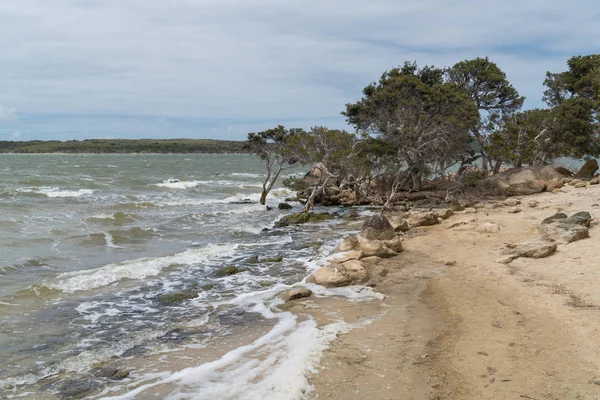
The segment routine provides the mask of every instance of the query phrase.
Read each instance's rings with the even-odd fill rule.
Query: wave
[[[60,290],[67,293],[72,293],[79,291],[91,290],[110,285],[125,279],[140,280],[150,276],[156,276],[164,269],[173,265],[186,265],[198,263],[233,255],[238,246],[227,244],[218,244],[199,249],[191,249],[184,252],[164,257],[136,259],[114,264],[108,264],[102,267],[90,270],[64,273],[57,276],[57,282],[46,284],[47,287]]]
[[[155,186],[174,189],[184,189],[196,187],[204,182],[198,181],[181,181],[174,179],[170,179],[168,180],[161,182],[163,183],[154,184],[154,187]]]
[[[154,186],[173,189],[183,189],[194,188],[200,186],[210,186],[233,187],[255,187],[259,188],[263,186],[261,184],[246,182],[235,181],[225,180],[214,180],[200,181],[196,180],[190,181],[182,181],[175,179],[169,179],[159,183],[152,185]]]
[[[43,187],[41,188],[26,188],[18,189],[16,190],[22,193],[28,193],[36,195],[43,195],[50,198],[63,198],[78,197],[90,195],[94,193],[94,190],[90,189],[68,190],[61,190],[57,187]]]

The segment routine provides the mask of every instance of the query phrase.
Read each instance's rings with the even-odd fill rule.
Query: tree
[[[486,57],[461,61],[447,71],[448,80],[464,90],[469,96],[480,113],[479,122],[472,128],[471,132],[479,144],[482,161],[482,167],[487,170],[491,165],[491,161],[486,147],[488,143],[487,139],[493,130],[495,121],[502,119],[505,115],[509,115],[520,109],[524,100],[506,78],[506,74],[494,63]],[[496,170],[501,166],[497,163]]]
[[[244,148],[251,153],[259,156],[265,163],[267,174],[263,183],[261,196],[259,201],[261,205],[265,205],[267,196],[270,192],[286,165],[292,165],[296,163],[297,157],[289,147],[288,143],[293,136],[300,134],[303,130],[294,128],[287,130],[282,125],[278,125],[277,127],[256,133],[249,133]]]
[[[552,108],[553,118],[554,140],[561,144],[561,155],[567,155],[577,157],[600,154],[600,147],[598,138],[600,133],[600,53],[586,56],[575,56],[567,61],[568,70],[560,73],[547,72],[544,84],[546,88],[543,99]]]
[[[290,141],[290,147],[300,162],[306,165],[314,165],[313,171],[317,173],[318,182],[312,188],[311,193],[305,205],[304,212],[308,212],[313,207],[316,196],[320,194],[324,194],[327,186],[330,182],[339,180],[346,174],[352,170],[353,166],[357,165],[357,153],[355,149],[359,142],[357,137],[354,135],[342,130],[333,130],[322,127],[313,127],[310,131],[301,133],[293,136]]]
[[[356,103],[346,105],[346,110],[342,113],[357,130],[380,138],[395,152],[397,161],[408,173],[413,189],[422,190],[422,179],[426,171],[427,165],[451,158],[459,158],[466,150],[470,141],[468,131],[473,128],[478,119],[477,109],[464,91],[444,81],[444,71],[433,67],[418,68],[416,64],[407,62],[401,67],[384,72],[378,82],[369,85],[363,89],[363,98]]]

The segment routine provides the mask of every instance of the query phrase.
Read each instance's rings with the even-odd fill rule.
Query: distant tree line
[[[138,139],[134,140],[120,139],[85,139],[87,140],[53,141],[0,141],[0,153],[239,153],[243,152],[244,141],[230,141],[207,139]]]
[[[457,171],[453,179],[458,180],[467,171],[472,171],[476,161],[481,176],[498,173],[502,166],[542,165],[562,156],[581,158],[600,155],[600,55],[574,56],[567,63],[567,71],[556,73],[548,72],[544,84],[546,89],[543,95],[547,108],[521,111],[524,99],[507,79],[505,73],[487,57],[461,61],[451,67],[419,66],[412,61],[382,73],[380,79],[363,88],[363,96],[355,103],[347,104],[342,113],[355,132],[316,127],[307,131],[279,126],[273,129],[248,135],[246,150],[258,155],[265,161],[268,172],[261,199],[262,203],[284,167],[297,163],[316,165],[318,179],[307,202],[307,211],[311,206],[311,200],[333,180],[339,182],[348,174],[368,188],[374,183],[386,186],[390,197],[399,189],[422,190],[424,178],[435,175],[444,178],[451,166]]]

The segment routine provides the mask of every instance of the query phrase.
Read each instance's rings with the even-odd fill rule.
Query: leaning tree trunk
[[[308,213],[310,209],[314,206],[314,201],[318,193],[323,191],[324,188],[328,182],[331,176],[327,176],[322,184],[320,185],[315,186],[305,205],[305,207],[303,211],[304,213]]]

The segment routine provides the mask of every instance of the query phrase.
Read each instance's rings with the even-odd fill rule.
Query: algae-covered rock
[[[202,286],[202,290],[207,291],[208,291],[214,288],[214,285],[209,283],[210,284],[206,284]]]
[[[258,256],[252,256],[248,259],[248,263],[253,264],[255,264],[259,263],[259,259]]]
[[[186,291],[184,292],[180,292],[163,295],[158,298],[160,303],[168,305],[177,304],[181,303],[186,300],[191,299],[198,297],[198,292]]]
[[[272,257],[268,257],[261,260],[261,262],[268,263],[272,263],[281,262],[283,261],[283,257],[281,256],[276,256]]]
[[[278,205],[278,209],[281,210],[286,210],[291,209],[294,207],[287,203],[279,203]]]
[[[329,213],[316,213],[308,212],[310,213],[302,212],[296,213],[284,216],[278,221],[275,224],[276,227],[282,227],[292,225],[302,224],[307,223],[311,223],[324,221],[331,220],[335,217]]]
[[[241,272],[243,272],[243,270],[235,266],[228,266],[220,268],[217,272],[217,275],[220,276],[224,277],[225,276],[229,276],[237,274]]]
[[[281,295],[281,298],[286,302],[299,299],[308,297],[312,295],[312,291],[311,290],[303,286],[301,287],[294,288]]]

